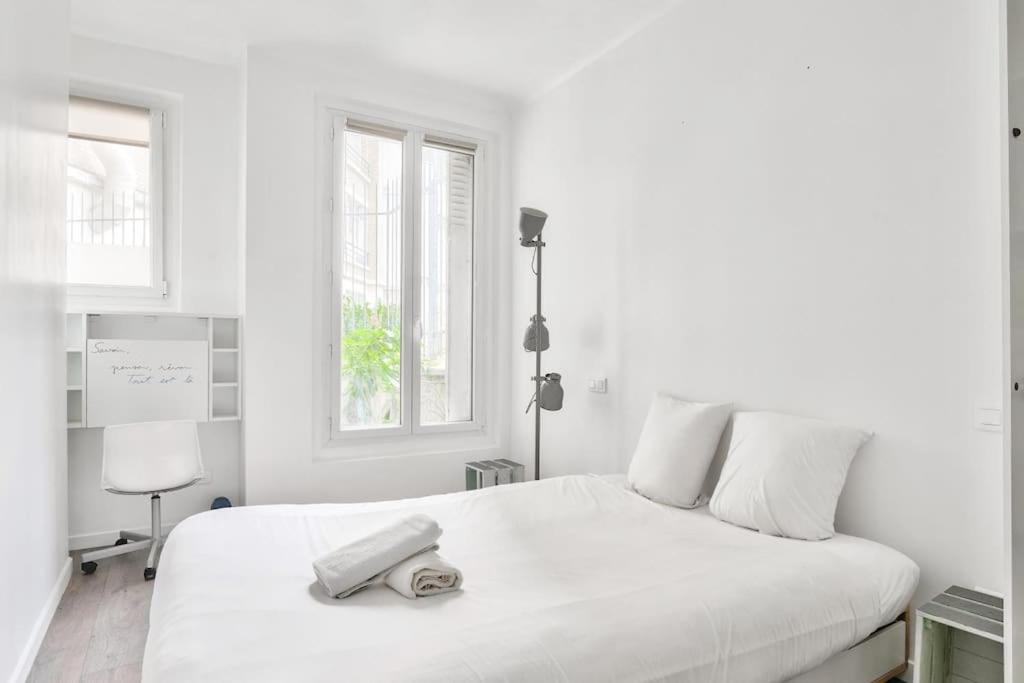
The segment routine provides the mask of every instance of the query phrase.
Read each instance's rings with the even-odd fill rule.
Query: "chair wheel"
[[[120,546],[125,545],[128,543],[128,539],[124,538],[118,538],[115,542],[114,546]]]
[[[98,566],[96,562],[92,561],[88,561],[86,562],[82,562],[80,566],[81,570],[84,574],[89,575],[93,574],[96,570]]]
[[[156,568],[150,568],[148,567],[144,569],[144,578],[146,581],[153,580],[156,575]]]

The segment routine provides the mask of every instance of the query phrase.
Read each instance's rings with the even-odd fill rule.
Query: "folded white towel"
[[[436,542],[442,532],[436,521],[422,514],[416,514],[389,525],[341,547],[314,561],[313,568],[319,582],[331,597],[344,598],[380,580],[394,567],[408,558],[437,548]]]
[[[404,596],[411,599],[422,596],[428,596],[458,590],[462,584],[462,575],[460,571],[445,560],[434,551],[428,551],[410,558],[399,564],[386,575],[384,583]]]

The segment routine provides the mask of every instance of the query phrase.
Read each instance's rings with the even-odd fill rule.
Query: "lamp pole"
[[[541,411],[540,394],[542,385],[541,358],[541,345],[538,338],[535,353],[535,400],[534,404],[535,416],[535,480],[540,480],[540,455]],[[536,260],[537,264],[536,275],[536,323],[538,330],[542,320],[542,256],[544,244],[539,233],[536,239]]]
[[[542,256],[545,245],[542,239],[542,232],[548,216],[545,212],[524,206],[520,210],[519,230],[521,246],[535,248],[536,314],[524,340],[525,350],[535,352],[535,373],[532,379],[535,386],[535,392],[531,404],[535,410],[534,467],[534,480],[540,480],[541,411],[543,407],[549,410],[557,410],[561,409],[562,393],[561,387],[558,383],[560,376],[553,373],[549,376],[542,375],[542,352],[548,343],[548,334],[543,324],[542,307]],[[542,389],[549,380],[557,386],[556,396],[542,407]]]

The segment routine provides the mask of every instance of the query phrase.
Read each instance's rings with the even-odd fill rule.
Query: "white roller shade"
[[[424,145],[453,152],[471,155],[475,154],[477,148],[476,144],[458,140],[428,134],[424,136]]]
[[[81,139],[146,147],[150,146],[150,110],[146,108],[71,95],[69,103],[69,137]]]
[[[406,131],[399,128],[392,127],[381,124],[362,122],[350,119],[346,121],[346,130],[357,133],[392,139],[401,141],[405,139]]]

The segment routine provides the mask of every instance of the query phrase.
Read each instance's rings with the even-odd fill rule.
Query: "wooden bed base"
[[[817,667],[791,680],[790,683],[832,683],[840,681],[871,683],[884,683],[907,671],[910,651],[909,608],[897,620],[877,630],[867,638],[851,648],[835,655]]]

